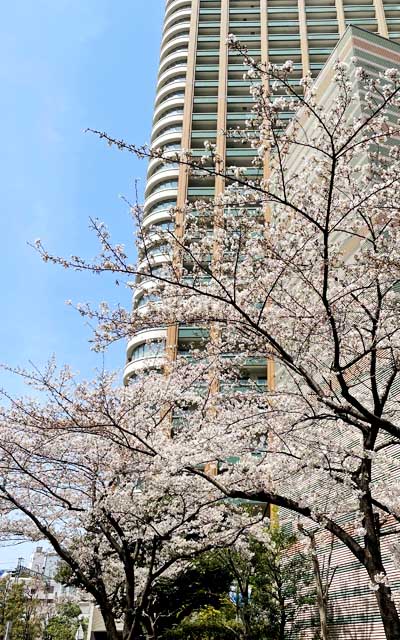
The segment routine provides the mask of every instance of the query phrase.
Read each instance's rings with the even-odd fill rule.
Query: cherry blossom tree
[[[58,554],[67,570],[69,583],[83,589],[93,597],[100,609],[110,640],[117,640],[122,625],[122,640],[130,640],[139,637],[153,592],[160,579],[169,578],[184,570],[196,556],[211,549],[238,544],[240,537],[263,519],[264,513],[252,515],[232,503],[222,502],[220,494],[198,479],[178,473],[162,450],[168,446],[170,426],[167,405],[173,407],[177,387],[186,402],[195,402],[189,388],[185,398],[182,384],[174,384],[159,374],[128,388],[115,388],[109,376],[103,375],[93,384],[76,383],[69,369],[58,371],[52,362],[45,372],[17,371],[35,390],[46,394],[47,401],[10,398],[10,407],[1,409],[0,426],[0,535],[3,540],[46,540]],[[268,534],[260,524],[258,533],[268,541]]]
[[[108,142],[143,157],[155,158],[164,163],[181,162],[191,176],[224,178],[226,190],[211,201],[188,202],[186,209],[172,212],[185,221],[173,231],[157,232],[169,246],[174,259],[160,270],[149,252],[155,232],[144,227],[141,212],[134,206],[138,230],[140,259],[137,265],[130,262],[123,246],[113,244],[106,226],[93,219],[92,225],[103,247],[98,261],[90,262],[78,257],[63,259],[49,253],[38,240],[37,247],[44,260],[81,270],[114,273],[135,288],[135,278],[153,280],[153,294],[160,297],[139,310],[79,307],[81,314],[99,320],[94,342],[98,349],[145,326],[182,325],[201,327],[210,338],[200,343],[192,355],[193,366],[208,371],[207,409],[187,412],[185,420],[164,449],[173,467],[202,480],[220,496],[283,507],[301,519],[301,526],[325,530],[341,541],[364,567],[376,596],[387,640],[400,638],[400,622],[382,553],[382,537],[393,536],[393,557],[397,559],[400,518],[400,494],[392,475],[397,473],[400,436],[398,393],[400,362],[398,283],[400,279],[399,197],[400,159],[399,135],[400,75],[394,68],[372,78],[354,59],[349,66],[339,61],[335,64],[334,90],[329,104],[321,103],[310,77],[306,76],[297,92],[291,80],[293,65],[290,61],[281,67],[262,65],[251,59],[244,47],[231,36],[230,47],[243,55],[255,105],[245,130],[225,132],[255,149],[255,166],[272,168],[270,174],[251,180],[242,168],[225,166],[214,145],[206,142],[204,155],[199,158],[188,151],[174,152],[131,145],[100,133]],[[268,369],[268,394],[251,374],[252,365],[263,361]],[[210,459],[218,464],[218,476],[210,476],[203,467]],[[289,111],[294,115],[291,124],[285,129],[283,115]],[[187,366],[183,353],[174,364],[175,370]],[[353,514],[352,524],[342,524],[345,514]]]

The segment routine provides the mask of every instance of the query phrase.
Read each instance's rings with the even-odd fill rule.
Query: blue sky
[[[65,300],[98,302],[104,300],[129,304],[129,292],[115,288],[112,282],[89,275],[83,276],[43,264],[27,242],[40,238],[52,251],[64,255],[77,254],[94,256],[98,247],[88,229],[88,216],[96,216],[107,222],[116,241],[133,245],[128,211],[118,194],[133,197],[134,178],[140,178],[143,186],[146,165],[132,156],[112,149],[83,130],[87,127],[96,128],[132,142],[143,143],[149,140],[164,6],[163,0],[16,0],[2,3],[0,11],[0,81],[1,85],[0,120],[2,126],[0,164],[1,310],[0,361],[12,365],[29,365],[30,360],[40,367],[54,353],[60,363],[68,362],[82,377],[89,377],[103,361],[88,348],[89,329],[75,311],[64,304]],[[0,549],[0,569],[12,566],[18,556],[28,556],[29,548]],[[124,358],[124,344],[115,346],[105,357],[106,368],[121,368]],[[22,390],[19,382],[0,372],[0,385],[15,394]]]

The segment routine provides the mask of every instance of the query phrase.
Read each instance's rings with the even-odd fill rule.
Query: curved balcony
[[[173,52],[175,48],[180,47],[186,46],[187,49],[189,45],[189,35],[190,34],[187,33],[178,35],[168,42],[164,44],[162,44],[160,54],[160,65],[163,61],[163,60]]]
[[[140,273],[143,273],[142,279],[142,283],[152,280],[151,276],[144,273],[150,264],[152,268],[162,267],[171,263],[171,255],[166,253],[160,253],[158,254],[154,254],[146,258],[142,258],[140,262],[138,262],[138,269]]]
[[[170,216],[154,221],[150,225],[146,225],[145,230],[150,242],[156,241],[160,242],[166,238],[169,240],[170,236],[170,232],[174,232],[175,227],[175,223],[174,216]]]
[[[162,71],[160,69],[158,76],[159,78],[168,71],[170,71],[179,67],[187,67],[187,56],[183,55],[185,56],[181,56],[176,60],[166,65]]]
[[[132,299],[133,300],[133,304],[137,303],[138,299],[144,295],[151,294],[152,290],[154,290],[157,286],[157,282],[154,280],[146,280],[136,286]]]
[[[155,280],[155,274],[158,270],[160,273],[165,271],[166,275],[169,275],[169,269],[163,269],[167,266],[169,267],[170,263],[166,264],[165,263],[159,265],[153,269],[154,276],[143,274],[141,278],[138,281],[136,285],[139,291],[141,292],[145,291],[148,285],[156,283],[160,284],[161,281]]]
[[[161,104],[168,94],[172,94],[181,92],[186,90],[186,78],[184,79],[179,79],[160,88],[156,95],[155,105],[156,107]]]
[[[147,180],[149,180],[156,172],[177,168],[179,163],[179,157],[181,144],[182,130],[183,129],[174,127],[172,130],[169,129],[159,137],[155,139],[155,143],[166,136],[177,135],[179,139],[171,143],[174,148],[169,144],[165,145],[161,145],[163,152],[163,160],[159,157],[152,158],[151,164],[148,165]],[[155,153],[161,146],[157,144],[152,144],[152,151]]]
[[[165,84],[165,80],[168,80],[171,76],[176,75],[186,75],[187,69],[187,58],[188,57],[184,56],[175,61],[176,62],[171,63],[158,74],[157,85],[157,89],[159,89]]]
[[[169,28],[176,24],[180,24],[183,22],[189,22],[190,24],[190,19],[192,10],[190,6],[183,7],[179,9],[168,15],[164,21],[163,35],[167,32]]]
[[[143,228],[144,233],[139,244],[139,255],[144,257],[144,246],[146,246],[147,256],[150,257],[160,255],[167,255],[169,258],[171,254],[171,243],[170,245],[171,236],[170,232],[174,230],[174,222],[171,216],[163,214],[164,216],[152,221],[151,224],[147,224],[145,228]]]
[[[146,215],[146,212],[154,205],[165,200],[169,200],[176,199],[177,195],[177,188],[172,189],[162,190],[153,194],[146,199],[144,205],[144,215]]]
[[[165,15],[167,16],[170,12],[175,10],[183,4],[190,4],[190,0],[166,0]]]
[[[144,230],[149,230],[149,233],[151,233],[151,227],[157,227],[157,225],[161,225],[163,223],[169,223],[173,226],[173,218],[168,209],[164,209],[166,210],[156,212],[150,215],[144,220],[142,225]]]
[[[163,231],[162,224],[172,224],[170,220],[163,221],[159,221],[159,228],[153,224],[152,226],[147,225],[145,229],[142,230],[146,232],[143,240],[143,237],[139,243],[139,254],[144,253],[143,247],[146,245],[146,249],[152,253],[158,253],[153,251],[154,245],[160,245],[163,247],[167,254],[169,247],[167,249],[164,245],[168,242],[169,238]]]
[[[135,308],[136,314],[140,317],[145,317],[149,312],[149,305],[154,304],[158,305],[161,301],[160,295],[149,293],[150,294],[145,293],[143,296],[138,298]]]
[[[177,162],[177,158],[176,153],[180,151],[181,147],[181,135],[179,140],[163,145],[163,154],[166,158],[170,158]],[[148,165],[147,176],[150,177],[157,170],[157,166],[163,162],[157,157],[155,157],[150,160]],[[153,149],[157,148],[153,144]]]
[[[167,174],[161,175],[159,179],[154,179],[152,185],[148,185],[146,189],[146,200],[154,194],[161,192],[168,191],[172,189],[177,190],[178,186],[178,177],[179,169],[171,169]]]
[[[185,36],[185,35],[189,37],[190,27],[190,22],[183,22],[173,25],[167,29],[163,35],[162,40],[162,48],[168,43],[172,40],[180,36]]]
[[[150,168],[150,163],[149,165],[147,175],[147,181],[149,181],[152,177],[161,172],[162,172],[174,169],[179,169],[180,166],[178,161],[169,162],[167,163],[157,158],[155,158]],[[165,155],[167,158],[169,154],[166,151]]]
[[[149,178],[156,170],[156,164],[165,162],[170,159],[171,168],[176,165],[171,163],[179,163],[179,156],[181,148],[181,142],[183,126],[182,128],[174,131],[168,131],[163,133],[153,141],[151,149],[154,153],[159,151],[160,145],[156,142],[164,137],[173,135],[178,137],[166,143],[163,142],[161,146],[163,155],[163,159],[157,156],[150,159],[147,170],[147,177]]]
[[[168,98],[164,101],[155,109],[153,117],[153,123],[157,124],[160,118],[164,117],[164,113],[170,109],[179,108],[183,110],[184,104],[184,95],[173,95],[172,97]]]
[[[157,100],[157,106],[155,107],[154,114],[160,110],[164,109],[164,104],[170,105],[172,103],[176,100],[184,100],[185,96],[185,87],[179,86],[171,86],[160,90],[158,99]],[[152,119],[154,120],[155,115]]]
[[[177,117],[183,117],[184,113],[184,109],[182,105],[180,105],[176,107],[170,106],[163,112],[162,118],[158,119],[160,120],[153,124],[153,132],[155,127],[159,126],[159,121],[162,119],[172,117],[172,116]]]
[[[160,201],[149,207],[146,207],[146,217],[162,211],[168,211],[176,207],[176,194],[173,194],[173,197],[163,197]]]
[[[175,27],[181,27],[182,25],[186,28],[190,29],[191,9],[183,8],[178,11],[170,16],[164,23],[162,35],[162,41],[164,41],[165,36]]]
[[[161,199],[158,203],[151,207],[147,207],[147,214],[142,224],[146,224],[147,218],[151,218],[157,214],[162,213],[169,213],[172,208],[176,207],[176,195],[172,198],[166,198]]]
[[[157,85],[157,92],[161,90],[164,86],[172,84],[175,81],[179,81],[180,79],[186,81],[187,64],[180,64],[163,72],[159,77]]]
[[[165,15],[164,19],[167,19],[171,13],[176,12],[174,11],[180,10],[186,6],[192,7],[191,1],[193,0],[166,0],[165,5],[166,5],[165,10]]]
[[[144,359],[130,362],[125,366],[123,377],[123,382],[125,385],[129,384],[129,380],[139,373],[147,369],[161,369],[165,366],[166,362],[166,356],[164,356],[145,358]]]
[[[163,73],[167,68],[172,68],[168,65],[173,65],[174,63],[178,63],[187,64],[188,50],[186,46],[173,50],[168,56],[167,55],[159,66],[159,74]]]
[[[179,109],[179,112],[174,114],[164,116],[153,126],[151,139],[152,143],[154,140],[165,132],[167,132],[166,129],[172,127],[179,127],[182,132],[183,111]]]
[[[159,171],[162,171],[165,167],[166,166],[163,161],[158,158],[152,158],[149,163],[148,165],[147,174],[147,180],[149,180],[153,175]]]
[[[177,11],[168,16],[168,18],[164,22],[163,34],[162,37],[167,33],[169,29],[178,25],[186,24],[190,24],[190,19],[192,11],[191,6],[187,7],[183,7]]]
[[[142,240],[139,244],[139,254],[141,258],[141,262],[160,256],[170,258],[172,251],[171,245],[169,242],[169,237],[164,234],[155,232],[156,233],[147,233],[145,242]]]
[[[165,20],[173,13],[178,10],[185,7],[186,6],[190,6],[190,0],[172,0],[166,5],[165,14]]]
[[[180,144],[182,137],[182,130],[178,131],[164,133],[157,138],[153,141],[152,148],[155,149],[162,147],[171,143],[175,143]]]
[[[145,196],[152,193],[154,188],[158,183],[174,179],[178,181],[179,173],[179,165],[175,166],[161,164],[158,170],[153,173],[151,177],[147,180],[145,192]]]
[[[160,341],[165,341],[166,335],[166,329],[162,327],[155,328],[145,329],[137,333],[128,341],[126,353],[128,362],[131,361],[134,352],[136,348],[142,345],[154,343],[158,344],[161,349],[163,343]]]

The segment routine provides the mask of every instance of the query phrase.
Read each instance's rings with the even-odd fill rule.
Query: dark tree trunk
[[[241,609],[241,617],[243,624],[244,628],[244,632],[243,639],[246,640],[251,640],[252,636],[251,627],[251,618],[249,610],[249,599],[248,586],[247,584],[242,592],[241,590],[241,594],[243,601]]]
[[[328,617],[327,612],[328,608],[326,599],[322,597],[322,599],[318,596],[319,615],[320,619],[320,626],[321,636],[322,640],[329,640],[329,636]]]
[[[363,461],[360,468],[361,472],[360,477],[361,481],[359,485],[363,492],[363,496],[360,500],[360,509],[364,516],[364,526],[366,533],[364,537],[365,551],[365,557],[364,564],[373,585],[379,584],[379,588],[375,592],[380,613],[387,640],[400,640],[400,620],[398,612],[393,601],[390,587],[376,581],[376,577],[380,575],[387,576],[383,563],[381,550],[380,529],[379,515],[373,510],[370,488],[370,484],[372,475],[371,470],[371,461],[368,459]]]
[[[123,640],[139,640],[142,636],[142,625],[143,617],[142,619],[143,614],[142,610],[138,607],[136,607],[131,626],[128,632],[124,633],[124,637]]]
[[[286,615],[286,609],[285,602],[283,599],[279,601],[279,608],[280,612],[279,621],[279,637],[278,635],[279,640],[285,640],[285,632],[287,620]]]
[[[158,635],[157,630],[157,626],[155,622],[149,617],[146,617],[143,621],[143,625],[145,629],[145,632],[146,640],[157,640]]]
[[[387,640],[400,640],[400,620],[398,611],[392,599],[392,593],[390,587],[380,583],[378,588],[375,593],[380,613]],[[378,552],[374,557],[369,556],[366,567],[372,584],[376,585],[376,576],[380,574],[386,574],[381,560],[380,551],[380,543],[379,545]]]
[[[400,620],[398,611],[392,599],[392,595],[391,588],[381,583],[375,593],[385,633],[387,640],[400,640]],[[374,554],[368,553],[369,549],[367,551],[366,568],[372,584],[377,586],[376,576],[381,575],[387,575],[383,565],[381,557],[380,542],[378,537],[376,540],[377,545]]]
[[[382,620],[387,640],[400,640],[400,622],[398,613],[395,605],[391,597],[390,589],[382,585],[381,585],[376,592],[376,596]]]
[[[279,640],[285,640],[286,619],[285,607],[281,607],[281,610],[279,618]]]
[[[104,623],[106,628],[107,634],[107,640],[120,640],[120,637],[117,631],[116,622],[112,613],[108,609],[104,609],[100,607]]]
[[[320,625],[321,640],[329,640],[328,615],[328,587],[324,588],[319,560],[317,553],[316,543],[314,534],[310,534],[311,548],[312,552],[311,556],[314,576],[316,585],[317,595],[317,600],[319,613]],[[329,574],[327,577],[327,584],[329,580]]]

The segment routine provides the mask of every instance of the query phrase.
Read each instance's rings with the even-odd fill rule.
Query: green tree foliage
[[[272,545],[268,547],[254,540],[251,549],[253,555],[250,561],[241,569],[239,560],[238,580],[242,569],[249,586],[242,596],[243,606],[239,609],[246,633],[246,640],[271,640],[286,640],[293,637],[299,622],[298,618],[301,610],[304,606],[314,604],[315,600],[313,588],[313,579],[310,559],[298,553],[289,553],[297,541],[295,537],[286,533],[282,530],[274,530],[272,534]]]
[[[193,615],[186,618],[174,629],[167,633],[165,637],[175,640],[235,640],[242,637],[242,626],[235,616],[235,607],[230,601],[221,602],[219,610],[211,606],[211,605],[204,607]]]
[[[57,570],[54,576],[55,581],[65,586],[79,586],[71,569],[65,562],[60,561],[58,564]]]
[[[39,640],[41,637],[41,618],[37,600],[29,586],[22,582],[16,582],[12,579],[7,577],[0,580],[0,637],[4,638],[8,628],[8,640]]]
[[[192,609],[191,613],[167,632],[165,638],[200,640],[228,640],[233,637],[242,640],[288,640],[293,637],[298,626],[298,615],[303,606],[314,604],[315,599],[312,587],[312,575],[310,559],[298,553],[291,555],[287,552],[296,542],[296,538],[279,529],[272,533],[272,543],[268,546],[256,540],[252,540],[247,548],[242,550],[228,549],[216,552],[212,556],[216,571],[221,571],[224,578],[221,583],[228,587],[224,594],[220,594],[218,603],[210,604]],[[215,575],[215,580],[219,583],[219,577]],[[231,600],[226,599],[229,592]]]
[[[177,629],[182,622],[194,611],[213,611],[219,615],[223,600],[227,598],[232,578],[231,570],[227,564],[224,557],[216,552],[206,553],[195,561],[190,568],[183,571],[176,577],[172,579],[165,579],[160,582],[154,592],[145,621],[146,633],[149,638],[180,637],[171,635],[171,629]],[[182,630],[186,627],[182,625]]]
[[[72,603],[65,603],[59,607],[56,614],[49,619],[44,632],[43,640],[75,640],[75,636],[80,622],[79,617],[81,613],[79,606]]]

